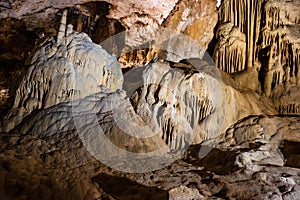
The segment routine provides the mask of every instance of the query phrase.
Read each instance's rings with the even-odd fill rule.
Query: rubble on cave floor
[[[0,4],[0,40],[6,47],[0,49],[0,199],[169,199],[173,200],[210,199],[299,199],[300,195],[300,115],[299,70],[300,54],[299,43],[300,5],[298,1],[276,0],[223,0],[219,8],[215,7],[218,1],[164,0],[159,4],[155,1],[122,0],[99,2],[84,0],[68,2],[59,1],[38,3],[24,0]],[[215,62],[204,52],[209,48]],[[217,10],[220,16],[217,24]]]

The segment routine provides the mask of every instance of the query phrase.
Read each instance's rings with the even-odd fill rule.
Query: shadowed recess
[[[168,199],[168,195],[167,191],[152,187],[148,187],[122,177],[117,177],[104,174],[99,174],[101,175],[94,177],[94,181],[98,183],[103,190],[115,198],[119,200],[128,200],[132,199],[137,200],[154,200],[159,199],[161,200]]]

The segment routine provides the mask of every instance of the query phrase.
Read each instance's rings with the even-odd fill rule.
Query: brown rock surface
[[[224,0],[219,10],[219,25],[215,36],[217,40],[214,52],[214,57],[217,67],[228,73],[234,73],[233,78],[241,85],[257,91],[263,91],[266,96],[270,98],[276,110],[283,114],[299,114],[299,83],[299,43],[300,32],[299,19],[300,5],[298,1],[273,1],[269,0],[265,1],[246,1],[240,0],[234,1]],[[252,84],[247,87],[249,80],[248,76],[252,78]],[[236,72],[246,71],[243,73],[236,73]]]
[[[128,0],[100,1],[78,0],[72,1],[0,0],[0,199],[172,199],[176,200],[207,199],[300,199],[300,159],[299,145],[300,141],[299,44],[300,5],[298,0],[223,0],[220,8],[217,28],[216,1],[180,0]],[[205,52],[208,48],[213,53],[217,68]]]
[[[1,184],[7,196],[16,199],[25,198],[36,199],[40,198],[49,199],[53,198],[76,199],[110,198],[115,199],[143,199],[147,198],[172,199],[183,197],[201,197],[209,199],[220,198],[231,198],[263,199],[268,198],[297,199],[300,191],[299,166],[297,162],[299,155],[297,145],[300,141],[298,136],[299,126],[299,117],[253,116],[240,121],[229,129],[219,138],[206,142],[200,146],[193,146],[187,151],[185,159],[176,162],[165,168],[151,172],[135,174],[122,173],[106,167],[94,158],[85,148],[77,133],[72,130],[73,120],[67,122],[70,109],[67,103],[64,103],[45,110],[36,115],[28,116],[32,119],[11,132],[1,134],[1,145],[3,149],[1,153]],[[199,148],[213,144],[214,148],[206,157],[199,159]],[[54,115],[59,122],[68,125],[58,131],[57,123],[50,122]],[[47,130],[42,133],[40,127],[48,126]],[[106,94],[97,96],[105,99]],[[95,108],[104,104],[100,101]],[[40,117],[44,115],[44,120]],[[107,119],[105,123],[110,123]]]

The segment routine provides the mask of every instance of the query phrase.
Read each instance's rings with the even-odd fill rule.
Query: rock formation
[[[238,34],[243,33],[246,35],[241,37],[240,35],[235,35],[245,42],[241,46],[240,44],[240,48],[244,48],[245,54],[237,54],[242,55],[247,58],[243,60],[239,60],[239,64],[242,69],[253,67],[255,64],[256,59],[255,57],[257,48],[256,43],[258,39],[260,31],[260,20],[262,9],[261,10],[262,4],[262,0],[234,0],[232,1],[228,0],[224,0],[220,8],[219,15],[219,22],[221,26],[225,23],[231,22],[236,29],[233,30]],[[234,47],[229,50],[229,55],[225,56],[226,60],[230,60],[230,55],[236,51]],[[219,62],[219,66],[224,65],[226,66],[228,63],[224,62],[224,63]],[[231,73],[235,72],[240,71],[238,67],[236,70],[230,72],[229,69],[227,72]],[[232,41],[228,40],[226,45],[231,46],[231,42]],[[234,63],[233,67],[237,65]],[[235,69],[234,67],[230,69]]]
[[[93,42],[99,44],[105,41],[106,45],[100,44],[104,49],[111,50],[110,52],[123,57],[117,58],[123,68],[130,67],[141,66],[152,60],[156,50],[151,50],[151,44],[140,50],[133,51],[131,48],[135,42],[135,36],[126,35],[126,44],[124,38],[108,38],[121,32],[140,28],[151,31],[155,28],[159,28],[163,27],[187,34],[201,47],[201,55],[203,55],[213,35],[213,29],[217,21],[216,2],[206,1],[201,1],[197,2],[197,9],[193,9],[195,1],[186,0],[182,1],[168,0],[160,1],[160,3],[153,1],[146,3],[133,0],[129,2],[119,1],[89,1],[85,0],[75,1],[64,1],[45,2],[23,1],[21,2],[4,0],[0,7],[0,42],[5,44],[5,47],[0,49],[0,65],[9,68],[14,68],[4,72],[9,74],[6,81],[11,81],[16,83],[20,81],[29,67],[25,62],[29,54],[33,49],[35,45],[40,43],[49,37],[57,36],[57,29],[64,9],[68,10],[67,24],[72,24],[75,31],[88,33]],[[9,89],[9,97],[7,107],[11,109],[18,84],[10,84],[10,86],[1,87],[0,89]],[[177,16],[185,18],[193,17],[193,20],[187,20],[182,28],[178,29],[182,20],[177,20]],[[203,23],[211,25],[210,29],[202,28]],[[6,114],[7,110],[6,108],[0,115]],[[124,48],[129,48],[129,51],[123,51]],[[15,48],[6,48],[13,46]]]
[[[219,135],[226,127],[249,114],[274,113],[266,101],[261,108],[256,96],[250,93],[243,94],[238,89],[234,87],[234,83],[228,82],[224,87],[220,72],[212,66],[202,67],[196,62],[190,66],[177,64],[175,69],[167,63],[159,61],[147,65],[141,76],[133,71],[131,76],[125,76],[126,80],[124,86],[130,88],[133,95],[128,94],[132,99],[136,112],[151,129],[154,133],[158,133],[172,149],[181,149],[187,147],[196,138],[194,142],[198,143],[204,140]],[[24,117],[36,110],[45,109],[63,102],[74,101],[104,90],[111,92],[122,89],[123,79],[120,67],[114,58],[98,45],[93,44],[86,35],[73,32],[71,26],[66,27],[66,11],[64,13],[56,41],[42,46],[33,57],[28,73],[18,88],[13,110],[8,115],[3,123],[3,131],[8,131],[12,129],[22,121]],[[135,91],[130,82],[133,80],[142,80],[142,84],[134,89],[142,88],[142,93],[138,95],[139,91]],[[220,121],[218,126],[211,125],[215,121]],[[186,69],[193,69],[189,74]],[[251,103],[246,99],[251,99]],[[254,105],[255,109],[250,108]],[[223,119],[226,114],[226,120]]]
[[[296,13],[299,13],[300,9],[300,4],[298,3],[276,1],[274,2],[267,2],[265,6],[265,16],[264,14],[265,21],[261,35],[261,39],[262,59],[263,66],[261,70],[263,88],[266,95],[273,101],[276,108],[280,113],[289,114],[299,114],[299,97],[296,91],[299,89],[299,79],[298,68],[300,64],[299,61],[300,43],[299,39],[300,33],[300,22]],[[266,54],[266,49],[268,53]]]
[[[5,45],[0,50],[0,199],[195,199],[298,199],[300,195],[299,162],[300,102],[299,83],[300,35],[299,2],[274,0],[224,0],[216,7],[217,1],[180,0],[120,1],[89,1],[85,0],[42,2],[34,0],[12,1],[0,0],[0,43]],[[214,64],[207,52],[213,53]],[[216,9],[219,13],[218,23]]]
[[[12,110],[6,118],[4,124],[4,130],[8,131],[20,123],[23,118],[35,110],[44,109],[63,102],[79,99],[94,93],[101,91],[100,87],[104,86],[112,91],[122,88],[122,73],[119,65],[116,59],[107,53],[101,46],[94,44],[86,34],[74,32],[71,26],[66,26],[67,11],[64,11],[56,42],[53,38],[45,42],[37,52],[33,56],[30,62],[31,66],[16,92],[15,102]]]
[[[298,114],[299,101],[299,97],[297,92],[298,88],[299,44],[299,38],[300,30],[298,14],[300,10],[299,2],[293,1],[228,1],[224,0],[219,11],[219,25],[215,36],[217,41],[214,53],[214,59],[218,68],[226,72],[231,73],[243,72],[242,73],[233,75],[233,78],[242,85],[258,91],[263,91],[265,95],[271,99],[278,112],[285,114]],[[249,80],[245,77],[256,77],[250,81],[256,83],[249,86]]]
[[[198,143],[204,140],[218,136],[223,131],[230,125],[237,121],[251,114],[267,113],[272,114],[276,113],[268,103],[268,101],[251,92],[240,89],[225,75],[221,77],[220,72],[212,66],[202,66],[194,60],[190,65],[180,64],[173,66],[165,62],[159,62],[147,65],[142,73],[135,70],[125,73],[124,84],[131,88],[138,88],[142,87],[140,91],[130,91],[133,104],[137,114],[141,116],[143,120],[156,128],[158,126],[162,133],[162,137],[166,142],[176,146],[181,143],[181,139],[187,136],[195,137],[194,143]],[[142,79],[144,83],[135,85],[129,80]],[[188,66],[193,70],[188,73]]]
[[[238,27],[234,26],[231,22],[227,22],[229,23],[222,24],[218,29],[216,36],[218,40],[213,57],[215,61],[217,66],[222,70],[229,73],[233,73],[243,71],[246,69],[246,39],[245,34],[241,33]]]

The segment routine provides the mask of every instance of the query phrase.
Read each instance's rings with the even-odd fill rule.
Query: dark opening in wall
[[[28,31],[24,21],[13,18],[6,18],[0,19],[0,120],[12,106],[14,99],[16,89],[19,83],[22,78],[24,70],[26,72],[29,66],[25,66],[25,62],[33,48],[36,40],[37,36],[34,32]]]
[[[120,22],[116,21],[118,20],[108,18],[109,11],[111,4],[101,1],[99,2],[91,2],[84,4],[75,7],[69,8],[68,13],[67,24],[71,24],[74,26],[74,30],[87,33],[95,43],[100,43],[112,36],[121,32],[125,31],[125,29]]]
[[[300,168],[300,149],[299,147],[300,143],[298,142],[296,142],[284,140],[281,144],[281,149],[280,149],[285,159],[285,166],[297,168]]]

